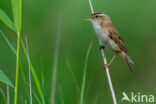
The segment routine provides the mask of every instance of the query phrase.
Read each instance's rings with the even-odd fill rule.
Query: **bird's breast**
[[[108,30],[103,30],[101,27],[101,25],[95,22],[93,22],[93,27],[96,34],[99,39],[99,40],[103,40],[107,41],[109,37],[109,35]]]
[[[113,41],[115,40],[110,39],[108,29],[102,29],[100,24],[99,26],[97,23],[93,23],[93,27],[95,31],[97,36],[99,39],[103,44],[106,48],[116,51],[120,50],[119,49],[118,45]]]

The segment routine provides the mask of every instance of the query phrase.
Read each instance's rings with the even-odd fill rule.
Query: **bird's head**
[[[85,19],[90,21],[94,24],[95,23],[100,25],[101,24],[107,24],[111,22],[110,17],[106,14],[102,12],[99,12],[92,14],[86,17],[91,17],[89,19]]]

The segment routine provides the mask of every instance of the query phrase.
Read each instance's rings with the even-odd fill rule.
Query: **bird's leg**
[[[100,50],[104,49],[105,47],[102,45],[100,45]]]
[[[105,67],[105,70],[110,64],[111,66],[111,64],[115,58],[117,54],[115,53],[112,58],[107,65],[106,63],[104,67]]]

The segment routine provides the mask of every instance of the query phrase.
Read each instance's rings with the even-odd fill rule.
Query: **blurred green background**
[[[112,98],[110,92],[104,67],[98,42],[92,26],[90,22],[84,21],[85,17],[83,16],[91,14],[88,0],[23,0],[22,29],[22,39],[27,35],[29,45],[30,57],[38,75],[45,96],[46,104],[49,104],[51,100],[52,72],[56,37],[57,33],[58,21],[59,16],[61,16],[61,31],[60,42],[57,77],[56,96],[56,104],[61,104],[61,99],[63,99],[65,104],[79,104],[79,94],[76,89],[76,87],[81,87],[81,83],[84,69],[85,56],[89,45],[93,39],[94,43],[90,53],[88,63],[85,96],[85,104],[112,104]],[[107,13],[111,18],[114,25],[120,33],[124,40],[130,55],[135,64],[133,65],[134,75],[130,73],[126,65],[119,55],[110,67],[110,72],[118,104],[128,104],[127,101],[121,103],[122,93],[124,91],[130,96],[131,92],[144,94],[148,95],[151,94],[156,96],[156,85],[155,81],[156,77],[156,32],[156,0],[92,0],[93,5],[95,12],[101,11]],[[5,40],[0,35],[0,70],[1,68],[14,83],[15,79],[15,68],[16,58],[8,46]],[[20,72],[19,96],[19,104],[24,104],[25,99],[29,100],[29,94],[27,86],[25,86]],[[0,27],[14,45],[16,48],[16,34],[9,29],[0,20]],[[0,8],[4,10],[12,18],[11,2],[10,0],[0,0]],[[28,82],[28,75],[27,62],[21,47],[21,58],[27,82]],[[78,83],[78,86],[75,84],[66,61],[69,60],[69,63]],[[106,49],[105,52],[108,61],[112,56],[114,54]],[[13,104],[13,89],[10,87],[10,102]],[[0,83],[0,87],[6,94],[6,86],[2,83]],[[0,104],[4,104],[3,96],[0,93]],[[36,93],[39,96],[33,81],[32,82],[33,89]],[[33,103],[36,104],[38,103],[33,95]],[[146,102],[141,104],[147,104]]]

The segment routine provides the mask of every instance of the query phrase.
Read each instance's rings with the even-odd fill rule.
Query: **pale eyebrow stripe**
[[[105,16],[105,14],[98,14],[98,16]]]

